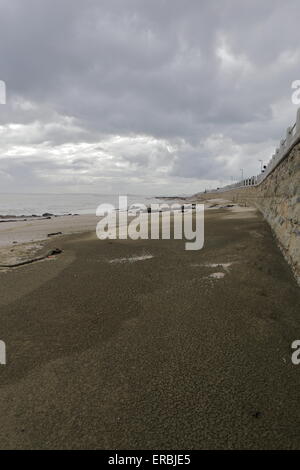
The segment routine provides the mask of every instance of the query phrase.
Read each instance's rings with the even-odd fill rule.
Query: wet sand
[[[91,214],[85,215],[73,215],[44,217],[23,217],[10,220],[0,219],[0,269],[2,264],[13,264],[33,258],[41,253],[45,252],[49,239],[59,239],[61,234],[63,236],[70,234],[91,232],[95,230],[100,217]],[[216,210],[231,202],[223,199],[213,199],[206,201],[197,201],[205,204],[205,210]],[[251,213],[255,213],[255,210],[230,203],[230,207],[226,210],[234,213],[232,214],[233,218],[236,211],[239,215],[242,211],[246,217],[250,217]],[[168,203],[189,204],[197,200],[191,198],[184,200],[177,201],[168,199]],[[128,220],[130,221],[134,215],[128,214]],[[52,234],[51,238],[48,234]]]
[[[93,232],[58,237],[47,244],[47,249],[58,247],[64,251],[61,255],[23,267],[0,272],[1,291],[0,304],[0,335],[7,345],[7,365],[0,367],[0,449],[20,448],[33,449],[78,448],[123,449],[300,448],[299,426],[300,422],[299,390],[300,386],[300,367],[291,363],[291,342],[300,338],[300,292],[268,226],[258,214],[217,210],[205,212],[205,247],[199,251],[184,251],[184,240],[123,240],[99,241]]]

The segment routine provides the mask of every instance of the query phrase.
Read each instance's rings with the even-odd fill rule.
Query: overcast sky
[[[218,0],[0,0],[0,79],[7,83],[7,105],[0,105],[0,192],[72,192],[158,194],[189,194],[239,178],[243,167],[245,176],[257,174],[260,167],[259,158],[268,161],[288,126],[295,120],[297,107],[291,102],[291,82],[300,78],[299,0]]]

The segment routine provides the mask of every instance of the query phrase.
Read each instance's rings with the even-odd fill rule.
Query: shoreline
[[[99,216],[88,214],[60,215],[58,216],[47,214],[47,217],[33,217],[24,219],[16,217],[13,221],[7,219],[4,223],[0,223],[0,265],[9,264],[14,264],[25,261],[39,255],[47,249],[50,241],[57,241],[58,248],[62,237],[75,234],[95,232],[97,224],[100,220]],[[205,211],[224,209],[232,213],[226,217],[235,217],[237,212],[240,212],[240,217],[250,216],[256,209],[242,207],[237,204],[232,204],[228,201],[224,199],[214,199],[203,201],[190,197],[188,204],[195,202],[201,203],[205,203]]]

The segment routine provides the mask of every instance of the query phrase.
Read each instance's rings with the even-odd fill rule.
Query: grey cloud
[[[8,104],[0,109],[0,126],[4,126],[0,136],[0,161],[11,175],[13,184],[22,185],[22,172],[37,185],[55,186],[54,182],[47,179],[47,171],[62,173],[67,191],[69,187],[67,172],[79,171],[76,184],[89,191],[85,167],[91,176],[111,178],[111,185],[116,190],[133,178],[143,181],[146,170],[154,182],[164,174],[164,189],[170,183],[169,192],[177,192],[173,182],[181,178],[188,191],[188,179],[209,180],[213,181],[230,178],[233,170],[242,165],[248,173],[258,170],[257,159],[261,152],[269,152],[295,117],[296,109],[291,103],[291,82],[299,77],[300,48],[298,42],[298,20],[300,9],[298,1],[257,0],[191,1],[171,0],[43,0],[2,0],[0,6],[0,78],[6,81],[8,90]],[[7,161],[8,155],[13,155],[17,144],[16,152],[25,153],[24,146],[35,147],[34,162],[24,159]],[[122,150],[106,143],[119,136],[127,138]],[[220,146],[207,148],[206,143],[213,135],[220,135]],[[17,132],[8,129],[9,123],[22,125]],[[138,135],[149,139],[141,144],[136,141]],[[80,143],[87,144],[86,151],[80,154]],[[99,157],[102,151],[110,156],[104,160]],[[234,155],[226,148],[230,140]],[[31,167],[25,171],[22,161]]]

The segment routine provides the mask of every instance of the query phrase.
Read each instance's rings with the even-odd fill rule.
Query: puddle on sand
[[[216,272],[209,275],[210,278],[219,279],[224,278],[225,274],[226,273],[220,272]]]
[[[220,279],[224,278],[226,274],[230,273],[230,266],[236,262],[227,262],[225,263],[211,263],[191,264],[192,267],[198,267],[203,266],[209,268],[219,268],[223,269],[224,272],[214,272],[205,277],[207,278],[214,279]]]
[[[143,255],[141,256],[135,256],[120,258],[118,258],[110,260],[109,261],[110,264],[125,263],[131,263],[139,261],[142,261],[153,258],[153,255]]]
[[[229,272],[229,267],[234,263],[232,262],[229,262],[225,263],[216,263],[206,264],[203,266],[214,268],[218,267],[222,267],[225,271]]]
[[[229,267],[235,262],[229,262],[225,263],[209,263],[203,264],[197,263],[191,264],[192,267],[198,267],[202,266],[211,268],[215,268],[220,267],[226,271],[227,272],[229,272]]]

